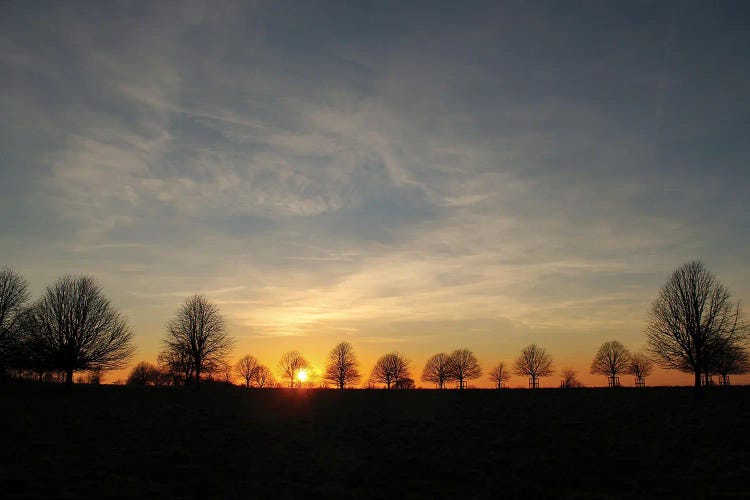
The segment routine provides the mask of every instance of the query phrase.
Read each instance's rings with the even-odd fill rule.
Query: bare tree
[[[194,378],[194,367],[190,353],[186,351],[168,350],[164,350],[158,354],[157,361],[161,366],[161,370],[171,381],[172,385],[176,385],[180,384],[187,385],[191,384]]]
[[[73,384],[73,373],[77,371],[108,370],[120,368],[127,363],[135,349],[132,342],[132,333],[127,323],[104,296],[95,280],[86,276],[80,277],[64,276],[46,290],[41,299],[34,305],[29,314],[26,334],[32,337],[32,346],[43,351],[43,356],[53,366],[65,372],[67,385]]]
[[[376,362],[371,375],[370,380],[375,383],[384,383],[388,390],[395,386],[396,382],[402,379],[410,378],[410,362],[401,354],[397,352],[393,352],[384,355]]]
[[[645,387],[645,378],[653,372],[653,362],[643,353],[638,352],[631,355],[627,368],[625,372],[626,373],[635,377],[635,381],[636,387]]]
[[[18,339],[18,321],[26,303],[29,299],[28,284],[19,274],[8,268],[1,268],[0,273],[0,382],[6,378],[6,368],[9,362],[12,352],[16,350]]]
[[[729,374],[744,374],[750,372],[750,356],[744,347],[735,343],[730,343],[718,352],[714,352],[709,362],[709,373],[714,373],[720,376],[722,385],[729,385]]]
[[[450,381],[449,366],[449,356],[443,353],[438,353],[429,358],[425,364],[421,378],[422,382],[428,382],[436,384],[439,389],[444,389],[446,382]]]
[[[258,359],[251,355],[246,355],[239,360],[235,366],[236,373],[245,381],[246,387],[250,387],[250,383],[256,371],[260,365]]]
[[[359,364],[350,343],[346,342],[341,342],[330,351],[324,379],[333,384],[340,389],[357,384],[361,378],[361,375],[358,368]]]
[[[450,354],[448,360],[448,372],[451,379],[459,382],[459,389],[464,389],[467,381],[481,377],[482,372],[481,368],[476,357],[470,349],[457,349]]]
[[[535,344],[531,344],[523,349],[520,356],[516,360],[514,366],[514,373],[518,375],[524,375],[530,377],[529,386],[532,388],[539,388],[538,378],[548,376],[553,373],[552,366],[552,359],[545,349],[540,347]]]
[[[163,374],[157,366],[151,363],[143,361],[134,366],[129,375],[126,382],[129,385],[139,385],[143,386],[148,385],[161,385],[164,378]]]
[[[505,363],[501,361],[491,370],[489,374],[489,378],[495,383],[497,389],[503,388],[505,384],[511,377],[510,370],[506,367]]]
[[[630,354],[623,344],[616,340],[612,340],[601,345],[596,354],[590,369],[590,374],[604,375],[608,377],[608,383],[610,387],[614,387],[619,386],[619,374],[626,372],[630,361]]]
[[[259,365],[254,371],[252,375],[251,382],[254,387],[258,388],[271,387],[275,387],[276,384],[273,378],[272,372],[267,366],[263,365]]]
[[[201,375],[204,372],[210,373],[228,356],[235,343],[227,330],[224,319],[216,305],[208,301],[206,297],[199,295],[194,295],[187,298],[177,311],[174,318],[166,325],[166,338],[162,341],[166,352],[170,352],[175,358],[180,359],[185,356],[192,365],[196,388],[199,388]]]
[[[283,377],[289,381],[289,387],[293,388],[296,384],[301,385],[301,381],[299,381],[299,373],[310,366],[307,360],[297,351],[288,351],[282,355],[279,365],[279,369]]]
[[[747,340],[747,328],[743,321],[740,305],[732,301],[730,293],[714,274],[710,273],[700,261],[692,261],[677,268],[661,289],[657,298],[652,305],[646,330],[649,351],[662,368],[673,369],[694,374],[694,387],[701,387],[701,375],[708,372],[712,355],[732,344],[743,345]]]
[[[561,370],[561,388],[579,388],[584,386],[577,377],[577,371],[571,368],[565,368]]]

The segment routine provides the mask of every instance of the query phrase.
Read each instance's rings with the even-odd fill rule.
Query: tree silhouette
[[[391,352],[379,358],[374,367],[370,379],[371,382],[385,384],[388,390],[396,386],[396,382],[403,379],[411,378],[410,369],[410,362],[401,354],[397,352]]]
[[[520,355],[516,360],[514,366],[514,373],[518,375],[525,375],[530,377],[530,388],[538,388],[538,378],[548,376],[553,373],[552,366],[552,359],[545,349],[540,347],[535,344],[531,344],[523,349]]]
[[[583,387],[583,384],[578,380],[577,375],[577,371],[571,368],[565,368],[561,370],[561,388],[576,388]]]
[[[164,350],[158,354],[157,361],[162,368],[163,373],[171,379],[173,385],[183,384],[188,385],[192,383],[194,376],[194,366],[191,354],[186,350]]]
[[[161,385],[164,378],[164,375],[158,367],[151,363],[143,361],[135,365],[128,376],[126,383],[129,385],[139,385],[143,386],[150,385]]]
[[[631,355],[627,369],[625,373],[635,376],[636,380],[635,381],[637,387],[641,387],[645,386],[645,378],[652,373],[653,367],[653,363],[645,354],[638,352]]]
[[[246,355],[238,361],[235,366],[236,373],[245,381],[246,387],[250,387],[250,383],[256,371],[260,365],[258,359],[251,355]]]
[[[107,370],[121,368],[133,354],[132,333],[127,323],[104,296],[94,279],[86,276],[78,277],[64,276],[46,290],[43,295],[30,310],[26,318],[24,335],[28,336],[30,343],[50,365],[65,372],[67,385],[72,385],[74,371]]]
[[[448,360],[448,355],[439,352],[428,359],[425,364],[421,378],[422,382],[428,382],[436,384],[439,389],[443,389],[447,381],[450,380]]]
[[[359,364],[350,343],[346,342],[341,342],[334,347],[330,352],[328,356],[328,362],[324,378],[324,380],[333,384],[341,390],[348,386],[357,384],[361,378],[361,375],[358,368]]]
[[[709,362],[709,373],[714,373],[720,376],[722,385],[729,385],[729,374],[742,374],[750,372],[750,356],[747,350],[740,345],[733,343],[729,343],[722,349],[713,353]]]
[[[464,389],[466,381],[478,378],[482,375],[481,368],[476,357],[470,349],[456,349],[448,356],[448,372],[451,379],[459,382],[459,389]]]
[[[747,339],[747,329],[742,320],[740,305],[732,301],[730,293],[717,277],[708,271],[700,261],[692,261],[677,268],[661,289],[657,298],[652,305],[646,330],[649,350],[662,368],[675,369],[693,374],[695,388],[701,387],[701,374],[708,373],[712,356],[730,344],[743,345]]]
[[[310,366],[307,360],[297,351],[289,351],[283,354],[279,362],[279,368],[283,378],[287,379],[289,382],[289,387],[294,389],[295,382],[299,383],[298,376],[300,371],[309,367]]]
[[[205,372],[209,373],[213,370],[227,357],[234,345],[234,340],[227,331],[224,319],[216,305],[208,301],[206,297],[199,295],[194,295],[187,298],[177,311],[174,318],[166,325],[166,338],[162,341],[166,351],[172,354],[174,358],[180,359],[187,358],[192,365],[196,389],[200,386],[201,373]]]
[[[626,372],[630,361],[630,354],[623,344],[616,340],[612,340],[601,345],[596,354],[590,369],[591,374],[606,375],[608,379],[610,387],[615,387],[619,385],[619,374]]]
[[[11,357],[16,354],[18,349],[19,317],[24,309],[25,303],[29,300],[28,283],[19,274],[8,268],[1,268],[0,273],[0,381],[5,380],[7,367]]]
[[[495,383],[497,389],[501,389],[505,384],[511,377],[510,370],[506,367],[505,363],[501,361],[491,370],[489,374],[489,378]]]
[[[271,387],[275,387],[275,382],[271,370],[267,366],[263,365],[259,365],[254,371],[251,378],[251,382],[254,387],[258,388]]]

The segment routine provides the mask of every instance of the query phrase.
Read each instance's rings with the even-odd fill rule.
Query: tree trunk
[[[200,382],[200,368],[198,367],[196,367],[195,374],[195,378],[196,390],[199,390]]]
[[[71,368],[67,368],[65,374],[66,372],[66,377],[65,381],[66,385],[68,388],[72,387],[73,383],[73,369]]]

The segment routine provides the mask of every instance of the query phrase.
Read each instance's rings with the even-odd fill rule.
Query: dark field
[[[750,426],[750,387],[715,388],[696,398],[689,388],[468,391],[297,391],[206,388],[199,393],[158,388],[76,386],[70,393],[59,385],[13,384],[0,386],[1,458],[0,497],[159,497],[164,498],[263,497],[453,497],[457,498],[524,497],[600,498],[639,497],[737,498],[750,496],[748,433]]]

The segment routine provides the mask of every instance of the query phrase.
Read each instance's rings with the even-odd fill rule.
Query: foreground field
[[[130,497],[203,498],[226,497],[440,497],[475,498],[556,496],[565,498],[656,497],[744,497],[750,494],[748,432],[750,428],[750,387],[738,387],[710,390],[697,399],[688,388],[470,391],[310,391],[211,389],[195,392],[157,388],[76,386],[70,393],[58,385],[0,385],[0,433],[0,497]]]

